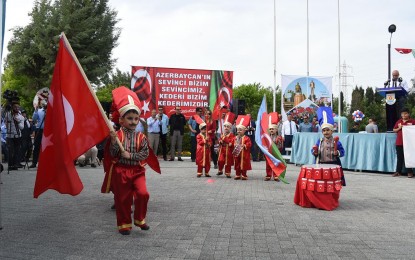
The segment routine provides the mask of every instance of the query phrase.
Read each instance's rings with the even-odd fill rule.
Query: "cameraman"
[[[27,163],[27,162],[32,154],[32,152],[33,146],[31,137],[32,133],[32,128],[31,124],[28,119],[26,110],[22,109],[21,113],[24,119],[24,124],[23,122],[24,127],[21,132],[22,133],[21,144],[20,155],[20,159],[21,163],[23,161]]]
[[[36,168],[39,156],[42,139],[44,126],[45,116],[46,116],[47,104],[46,100],[43,100],[39,102],[39,106],[35,110],[32,118],[33,122],[33,123],[36,127],[35,131],[34,144],[33,155],[33,159],[32,164],[28,167],[31,168]]]
[[[11,110],[5,111],[6,135],[6,141],[8,148],[8,153],[9,151],[8,158],[8,170],[16,170],[24,166],[20,164],[20,157],[21,135],[21,131],[24,127],[24,119],[19,110],[20,107],[18,101],[13,101],[11,105]]]

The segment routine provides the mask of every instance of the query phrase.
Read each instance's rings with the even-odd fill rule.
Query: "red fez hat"
[[[279,114],[276,112],[272,112],[268,114],[268,129],[272,128],[277,129],[278,126],[277,126],[279,122]]]
[[[224,123],[223,124],[233,125],[234,121],[235,121],[235,117],[236,117],[234,113],[230,112],[228,112],[225,117],[224,119]]]
[[[141,103],[138,98],[136,93],[129,89],[124,86],[120,86],[112,91],[113,99],[112,107],[113,113],[113,120],[114,122],[118,122],[118,120],[119,116],[123,117],[125,113],[130,110],[135,110],[139,114],[141,113],[140,106],[141,108]]]
[[[236,121],[236,127],[239,128],[247,128],[250,123],[250,119],[251,119],[249,115],[238,115],[238,117]]]
[[[199,128],[202,129],[205,125],[206,127],[206,124],[202,118],[198,115],[194,115],[193,117],[197,124],[199,124]]]

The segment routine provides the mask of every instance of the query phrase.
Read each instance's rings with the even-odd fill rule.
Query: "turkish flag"
[[[58,52],[51,84],[44,130],[42,140],[41,150],[34,191],[34,197],[36,198],[48,189],[53,189],[63,194],[78,195],[83,188],[83,185],[74,166],[74,161],[81,155],[108,136],[110,131],[103,113],[99,108],[99,103],[83,75],[82,69],[78,64],[69,43],[63,34],[60,40]]]
[[[402,54],[407,54],[412,53],[412,49],[402,48],[395,48],[395,50]]]

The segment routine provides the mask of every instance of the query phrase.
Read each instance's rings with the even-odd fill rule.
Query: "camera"
[[[14,90],[10,90],[8,89],[4,91],[3,96],[3,97],[6,101],[6,103],[4,107],[4,110],[7,111],[11,110],[12,106],[14,102],[19,102],[20,98],[18,96],[18,92]]]

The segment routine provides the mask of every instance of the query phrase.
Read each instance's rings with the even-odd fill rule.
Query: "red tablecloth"
[[[337,208],[339,204],[340,191],[342,187],[341,181],[341,177],[343,173],[340,166],[332,164],[318,164],[314,165],[306,165],[302,166],[297,182],[294,200],[294,203],[300,206],[310,208],[312,207],[327,210],[333,210]]]

